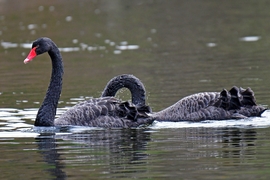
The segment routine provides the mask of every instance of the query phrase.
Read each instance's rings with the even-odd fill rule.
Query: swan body
[[[128,102],[123,102],[113,97],[108,97],[94,98],[78,104],[72,107],[59,117],[60,118],[55,119],[56,111],[62,88],[63,64],[61,55],[55,43],[50,38],[43,37],[34,41],[30,53],[24,61],[25,64],[29,62],[38,55],[48,52],[52,62],[52,71],[50,83],[46,95],[42,104],[38,111],[35,122],[35,126],[62,126],[73,125],[80,126],[103,127],[109,128],[114,127],[128,128],[151,124],[155,120],[147,114],[152,111],[145,103],[145,90],[143,86],[141,82],[136,83],[142,86],[136,90],[136,86],[132,86],[131,93],[133,96],[132,100],[135,104]],[[120,86],[115,86],[115,88],[130,87],[130,85],[126,85],[123,77],[119,82],[109,81],[113,84],[124,84]],[[108,91],[104,91],[104,96],[118,91],[120,89],[115,89],[111,87],[107,87]],[[144,94],[144,97],[140,96]]]
[[[245,89],[234,87],[229,91],[225,90],[218,92],[206,92],[194,94],[186,97],[180,100],[173,105],[159,112],[152,113],[151,108],[145,104],[145,88],[139,79],[131,75],[121,75],[116,77],[109,81],[100,98],[94,98],[84,102],[79,103],[68,110],[56,120],[55,118],[56,111],[62,88],[63,64],[61,55],[57,47],[53,41],[48,38],[40,38],[33,42],[32,49],[23,63],[28,63],[35,57],[40,54],[47,52],[51,58],[52,64],[52,71],[50,83],[46,95],[37,115],[35,122],[35,126],[61,126],[72,125],[98,127],[120,127],[124,128],[135,127],[151,124],[154,120],[161,121],[191,121],[214,120],[239,119],[249,117],[260,116],[267,108],[257,105],[253,91],[249,88]],[[127,87],[131,91],[132,97],[132,103],[128,102],[123,102],[113,97],[120,88]]]
[[[254,93],[250,88],[245,89],[236,87],[234,86],[229,92],[225,89],[219,93],[220,92],[206,92],[194,94],[183,98],[171,106],[161,111],[152,114],[153,118],[158,121],[170,121],[174,122],[183,121],[191,121],[216,120],[241,119],[249,117],[259,117],[267,109],[264,107],[256,104]]]
[[[150,107],[145,104],[145,100],[146,94],[145,88],[142,82],[138,78],[133,75],[127,74],[123,74],[115,77],[110,80],[105,87],[102,93],[101,98],[93,98],[86,101],[80,103],[72,107],[60,117],[55,120],[55,124],[60,125],[68,125],[69,122],[73,125],[79,125],[95,127],[122,127],[126,128],[131,127],[135,127],[139,126],[143,124],[151,124],[154,119],[147,115],[152,112]],[[119,89],[126,87],[131,91],[132,99],[132,103],[128,102],[122,102],[114,97]],[[83,121],[77,121],[77,119],[86,119]],[[135,119],[138,121],[130,121],[130,119]],[[66,120],[69,119],[69,121]]]
[[[181,121],[190,121],[217,120],[240,119],[251,117],[259,117],[267,109],[264,107],[256,104],[254,93],[250,88],[245,89],[234,86],[228,91],[225,89],[220,92],[204,92],[191,95],[183,98],[177,102],[173,105],[161,111],[148,114],[152,116],[152,118],[158,121],[170,121],[174,122]],[[142,109],[145,105],[145,92],[144,87],[140,80],[135,77],[131,75],[127,76],[122,76],[114,77],[110,82],[109,81],[102,94],[102,97],[109,96],[115,96],[117,90],[123,87],[127,87],[137,93],[133,93],[136,98],[132,98],[139,100],[142,104],[134,101],[132,102],[139,108],[141,104]],[[119,81],[124,78],[125,78],[128,83],[128,86],[125,86]],[[144,93],[138,93],[139,90]],[[147,112],[152,112],[151,109]],[[136,87],[135,90],[132,86]]]
[[[141,111],[137,108],[132,103],[128,102],[123,102],[113,97],[106,97],[102,98],[94,98],[84,102],[78,104],[72,107],[68,110],[65,113],[55,120],[54,125],[76,125],[80,126],[101,127],[109,128],[112,127],[123,127],[121,128],[137,127],[141,125],[147,125],[153,123],[153,118],[150,118],[145,111]]]

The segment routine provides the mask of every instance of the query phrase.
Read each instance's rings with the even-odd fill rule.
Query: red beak
[[[35,51],[37,47],[33,47],[27,57],[24,61],[25,64],[29,63],[33,58],[37,56],[36,51]]]

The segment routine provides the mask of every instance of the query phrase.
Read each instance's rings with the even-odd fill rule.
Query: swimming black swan
[[[262,106],[257,106],[255,98],[254,93],[250,88],[246,89],[240,88],[234,86],[229,92],[225,89],[219,93],[217,92],[207,92],[194,94],[186,97],[180,100],[173,105],[159,112],[153,113],[151,115],[155,120],[160,121],[192,121],[213,120],[240,119],[248,117],[260,116],[267,109]],[[145,106],[145,90],[143,85],[139,79],[134,76],[130,75],[122,75],[114,78],[109,82],[102,93],[102,97],[109,96],[115,96],[116,92],[123,87],[127,87],[133,91],[136,98],[132,97],[133,101],[136,106],[140,107],[139,104],[142,103],[141,107],[145,107],[150,108],[149,106]],[[126,86],[120,81],[125,78],[125,82],[129,82]],[[148,112],[152,112],[149,109]]]
[[[229,92],[225,89],[219,93],[217,92],[206,92],[194,94],[183,98],[171,106],[161,111],[152,114],[153,118],[158,121],[170,121],[174,122],[183,121],[194,121],[213,120],[217,120],[240,119],[250,117],[259,117],[267,109],[264,107],[256,104],[254,93],[250,88],[245,89],[236,87],[234,86]]]
[[[124,128],[137,127],[141,125],[148,125],[153,122],[153,118],[147,115],[151,110],[146,104],[140,100],[144,100],[145,92],[136,91],[136,88],[130,89],[133,96],[133,100],[136,104],[135,105],[129,102],[123,102],[113,97],[108,97],[94,98],[78,104],[72,107],[59,117],[60,118],[55,119],[56,111],[62,88],[63,65],[62,61],[62,57],[55,43],[50,38],[42,37],[33,42],[31,51],[23,63],[29,63],[35,56],[48,52],[52,62],[52,71],[50,83],[46,95],[42,104],[38,111],[35,122],[35,126],[59,126],[74,125],[79,126],[102,127],[119,127]],[[108,87],[108,93],[104,90],[104,94],[115,93],[119,90]],[[144,87],[140,89],[145,91]],[[117,88],[122,86],[116,86]]]

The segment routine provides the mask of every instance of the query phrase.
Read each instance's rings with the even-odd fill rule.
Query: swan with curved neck
[[[129,102],[123,102],[113,97],[108,97],[94,98],[78,104],[72,107],[59,117],[60,118],[55,119],[56,111],[62,88],[63,64],[60,52],[55,43],[50,38],[43,37],[34,41],[30,53],[24,61],[25,64],[29,62],[38,55],[48,52],[52,63],[52,70],[50,82],[45,97],[41,106],[38,111],[35,122],[35,126],[59,126],[72,125],[98,127],[123,127],[121,128],[137,127],[141,125],[147,125],[152,123],[154,119],[147,114],[152,111],[149,107],[145,105],[145,90],[141,82],[137,82],[138,88],[136,88],[136,83],[131,86],[129,82],[125,83],[125,77],[128,75],[122,75],[121,78],[114,78],[119,81],[116,83],[113,79],[108,85],[113,85],[113,87],[107,87],[108,91],[106,90],[103,92],[104,96],[111,94],[115,95],[115,94],[120,88],[125,87],[130,88],[133,104]],[[132,75],[128,77],[132,79]]]
[[[267,109],[264,107],[256,104],[254,93],[250,88],[245,89],[234,86],[230,91],[224,90],[220,92],[206,92],[194,94],[183,98],[171,106],[161,111],[150,114],[155,120],[160,121],[170,121],[174,122],[181,121],[191,121],[216,120],[241,119],[249,117],[259,117]],[[127,87],[123,85],[120,81],[123,77],[119,76],[114,78],[108,83],[103,92],[102,97],[109,96],[115,96],[117,89],[121,89],[123,87]],[[141,102],[145,102],[145,93],[141,94],[137,91],[145,92],[143,84],[136,84],[141,81],[139,79],[134,82],[135,77],[131,77],[125,82],[131,82],[128,83],[128,88],[133,90],[136,94],[136,98],[133,97]],[[135,101],[132,103],[141,104]]]

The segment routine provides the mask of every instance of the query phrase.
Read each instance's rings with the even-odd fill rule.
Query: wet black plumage
[[[152,114],[153,118],[154,118],[158,121],[171,121],[175,122],[180,121],[194,121],[213,120],[217,120],[240,119],[250,117],[259,117],[267,109],[263,106],[256,104],[254,93],[250,88],[245,89],[234,86],[229,92],[225,89],[220,92],[206,92],[194,94],[183,98],[171,106],[161,111]]]
[[[108,97],[94,98],[78,104],[69,109],[57,119],[55,119],[56,111],[62,88],[63,65],[62,58],[58,48],[51,39],[44,37],[45,38],[40,38],[33,42],[32,49],[27,58],[23,61],[26,63],[30,62],[35,56],[47,52],[51,58],[52,64],[52,71],[50,83],[46,95],[42,104],[38,111],[38,113],[35,122],[35,126],[58,126],[75,125],[80,126],[103,127],[109,128],[116,127],[127,128],[150,124],[155,120],[146,114],[151,111],[150,107],[145,105],[145,91],[144,87],[138,87],[138,90],[133,84],[133,89],[130,89],[132,96],[133,94],[132,100],[134,104],[130,102],[123,102],[113,97]],[[103,93],[106,95],[116,92],[123,86],[117,86],[113,87],[108,87],[106,88],[112,90],[107,93]],[[112,82],[112,84],[116,84],[121,83],[128,87],[124,82],[125,78],[120,79],[120,81],[116,83]],[[142,84],[140,81],[136,84]],[[144,94],[144,98],[140,96]],[[120,76],[124,77],[125,75]]]

